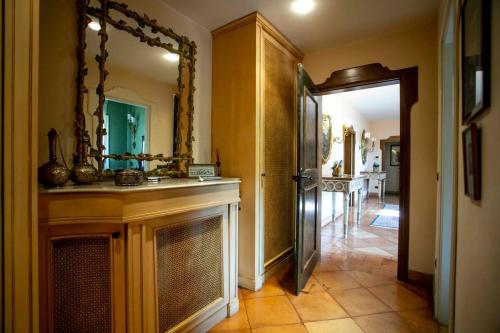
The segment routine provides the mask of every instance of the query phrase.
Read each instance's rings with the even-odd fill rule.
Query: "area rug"
[[[397,229],[399,226],[399,205],[389,204],[385,204],[383,209],[379,211],[374,219],[370,225],[372,226],[384,228]]]

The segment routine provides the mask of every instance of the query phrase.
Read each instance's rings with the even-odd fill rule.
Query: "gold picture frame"
[[[330,115],[323,115],[322,132],[322,137],[323,141],[322,146],[322,164],[326,164],[327,162],[330,158],[332,151],[332,120]]]

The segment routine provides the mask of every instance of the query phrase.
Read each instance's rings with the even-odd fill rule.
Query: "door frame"
[[[2,102],[2,183],[1,193],[2,199],[2,280],[3,285],[2,298],[3,332],[38,332],[38,192],[37,177],[38,153],[38,47],[39,25],[39,0],[17,0],[3,2],[2,15],[2,60],[1,64]]]
[[[391,70],[379,63],[373,63],[365,65],[335,71],[322,83],[317,85],[318,93],[324,95],[336,91],[348,91],[372,87],[383,86],[398,83],[400,84],[400,135],[401,139],[400,143],[401,147],[400,188],[400,213],[398,235],[398,256],[397,279],[407,282],[409,273],[409,233],[410,221],[409,217],[410,205],[410,190],[411,138],[411,108],[418,100],[418,67],[412,67],[395,70]]]

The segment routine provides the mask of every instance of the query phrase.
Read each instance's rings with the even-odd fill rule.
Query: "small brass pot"
[[[120,186],[134,186],[142,184],[144,180],[144,176],[142,171],[132,170],[117,170],[114,175],[114,179],[115,185]]]
[[[80,185],[91,184],[96,181],[97,181],[98,177],[96,168],[92,165],[87,162],[84,162],[79,164],[74,165],[71,171],[71,179],[75,184]]]

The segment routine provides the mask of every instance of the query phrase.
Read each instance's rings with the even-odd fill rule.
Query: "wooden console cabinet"
[[[142,332],[146,333],[169,332],[205,332],[224,318],[237,312],[239,308],[237,288],[237,241],[239,190],[239,180],[235,179],[200,183],[195,180],[181,179],[162,184],[122,188],[110,184],[45,190],[40,191],[39,202],[40,332],[99,332]]]

